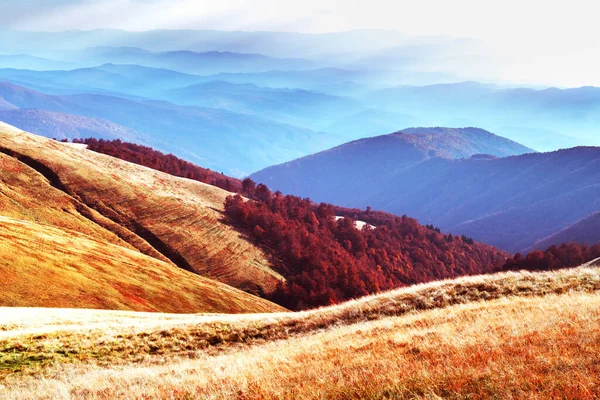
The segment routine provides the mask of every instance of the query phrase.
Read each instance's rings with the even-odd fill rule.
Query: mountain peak
[[[488,154],[497,157],[502,157],[527,153],[534,152],[533,150],[513,141],[494,134],[481,128],[473,127],[458,128],[442,127],[419,127],[407,128],[391,134],[392,135],[421,149],[427,152],[429,157],[461,158],[468,158],[477,154]]]

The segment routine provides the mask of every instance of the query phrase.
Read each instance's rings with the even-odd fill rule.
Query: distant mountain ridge
[[[433,224],[445,230],[462,234],[509,251],[521,251],[532,248],[536,242],[557,232],[600,209],[600,148],[582,147],[548,153],[532,153],[522,146],[512,145],[517,155],[507,157],[505,150],[494,153],[479,146],[470,148],[501,157],[470,157],[466,152],[460,160],[461,153],[444,149],[448,142],[437,142],[443,148],[439,153],[422,142],[398,144],[398,134],[355,141],[332,149],[277,166],[271,167],[251,175],[252,179],[266,183],[272,189],[342,205],[363,208],[367,206],[401,215],[406,214],[417,218],[420,222]],[[495,141],[502,148],[508,143],[503,139]]]
[[[281,69],[286,70],[299,70],[316,68],[318,64],[310,60],[295,58],[276,58],[254,53],[243,53],[227,51],[216,51],[196,52],[188,50],[173,50],[162,52],[153,52],[133,47],[105,47],[91,47],[83,51],[76,52],[71,55],[72,59],[81,62],[101,64],[107,63],[126,64],[134,64],[156,68],[165,68],[175,71],[199,75],[212,74],[220,72],[257,72]]]
[[[357,50],[365,52],[388,48],[414,38],[404,33],[384,30],[362,30],[316,34],[289,32],[253,31],[255,32],[208,30],[155,30],[139,32],[111,29],[98,29],[94,30],[75,30],[59,32],[30,32],[11,30],[0,30],[0,34],[6,39],[0,47],[0,51],[11,52],[24,49],[34,52],[43,52],[47,49],[61,48],[68,50],[80,51],[86,48],[102,46],[114,46],[116,42],[120,46],[141,48],[149,51],[162,52],[172,50],[172,43],[177,43],[180,49],[197,52],[224,51],[243,53],[258,53],[274,57],[309,57],[321,55],[325,53],[334,54]]]
[[[0,120],[14,126],[29,132],[51,138],[72,140],[76,138],[83,138],[92,137],[106,139],[119,139],[140,142],[146,139],[144,135],[127,128],[102,119],[86,117],[64,113],[34,109],[11,109],[13,110],[0,111]]]
[[[350,112],[356,112],[364,108],[363,104],[352,98],[326,94],[311,90],[261,87],[251,83],[234,83],[223,81],[212,81],[171,90],[164,94],[165,98],[178,104],[227,109],[236,112],[253,114],[308,127],[312,129],[321,129],[330,119],[343,116]]]
[[[214,170],[238,177],[246,175],[252,171],[276,163],[291,159],[327,147],[327,143],[335,143],[335,136],[322,134],[311,130],[248,114],[238,113],[222,109],[178,105],[164,101],[134,100],[119,97],[95,94],[49,95],[13,84],[0,82],[0,98],[17,108],[26,109],[36,109],[106,120],[136,132],[144,132],[143,143],[165,151],[177,154]]]
[[[70,62],[65,62],[23,54],[13,54],[9,55],[0,55],[0,68],[32,69],[41,71],[46,70],[65,70],[78,68],[78,64]]]
[[[434,128],[411,128],[390,134],[356,140],[328,150],[305,157],[277,166],[270,167],[252,174],[251,178],[259,182],[263,182],[272,188],[299,195],[308,195],[315,200],[326,199],[335,204],[358,206],[350,201],[357,196],[355,192],[361,185],[378,180],[383,175],[397,173],[415,164],[434,158],[467,158],[477,154],[487,154],[502,156],[528,153],[533,151],[517,143],[477,128],[466,128],[454,129],[438,127]],[[339,194],[333,198],[329,197],[330,190]],[[373,168],[381,168],[383,172],[374,174]]]
[[[542,249],[559,243],[570,242],[575,242],[583,244],[592,245],[600,243],[600,211],[595,211],[595,212],[558,232],[550,236],[537,241],[532,247],[538,249]]]
[[[373,107],[388,111],[400,110],[428,123],[445,126],[479,126],[541,151],[546,151],[586,144],[599,144],[597,132],[597,120],[600,107],[600,87],[586,87],[562,89],[556,88],[539,89],[506,87],[475,82],[459,82],[455,83],[420,86],[398,86],[372,91],[360,97],[360,100]]]

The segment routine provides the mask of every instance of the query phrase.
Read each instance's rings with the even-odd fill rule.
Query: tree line
[[[310,200],[277,192],[273,193],[263,184],[254,186],[253,182],[244,181],[245,195],[254,201],[247,201],[239,195],[229,196],[225,203],[225,212],[234,225],[269,253],[275,269],[287,279],[267,298],[288,308],[297,310],[338,303],[350,299],[412,284],[466,275],[486,273],[498,268],[504,263],[507,255],[495,248],[421,226],[415,219],[367,210],[346,209],[323,203],[315,204]],[[357,218],[370,224],[358,229],[355,222]]]

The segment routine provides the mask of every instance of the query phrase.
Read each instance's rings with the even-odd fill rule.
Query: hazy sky
[[[26,30],[51,30],[113,28],[132,30],[172,29],[271,30],[315,33],[361,29],[391,29],[417,35],[444,35],[479,39],[505,59],[515,60],[503,66],[499,79],[524,82],[549,83],[572,86],[588,84],[600,85],[600,25],[597,21],[600,7],[594,0],[504,0],[500,1],[472,0],[290,0],[220,0],[216,1],[172,0],[0,0],[0,26]]]

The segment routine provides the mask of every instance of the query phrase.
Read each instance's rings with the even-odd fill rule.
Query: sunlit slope
[[[466,398],[592,398],[600,386],[600,271],[591,263],[584,268],[545,273],[512,273],[464,278],[415,286],[309,312],[224,316],[205,316],[74,310],[14,310],[0,314],[0,349],[5,355],[0,362],[6,381],[0,382],[9,398],[53,398],[64,393],[63,398],[112,398],[116,396],[159,398],[236,398],[259,399],[284,398]],[[44,382],[27,374],[33,371],[44,374]],[[59,337],[61,342],[60,353],[54,345]]]
[[[221,221],[221,209],[228,192],[212,186],[173,176],[24,132],[0,122],[0,147],[2,167],[0,205],[0,215],[50,224],[70,229],[124,246],[134,248],[147,255],[244,290],[270,292],[282,278],[272,270],[265,254]]]
[[[281,311],[278,306],[229,286],[183,270],[173,265],[145,255],[136,250],[125,248],[75,232],[35,223],[0,216],[0,306],[51,307],[67,307],[188,313],[197,312],[242,313]]]

